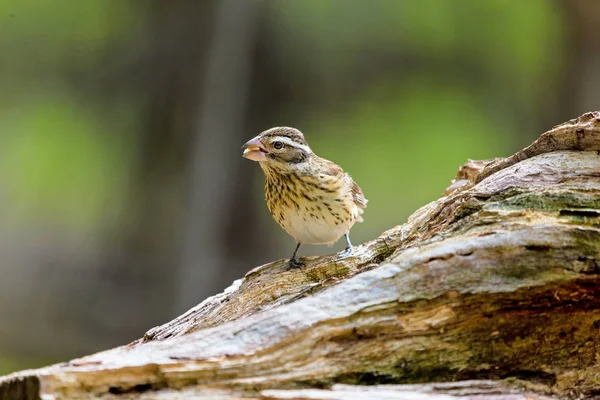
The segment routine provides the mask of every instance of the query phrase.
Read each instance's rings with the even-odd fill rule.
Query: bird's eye
[[[275,143],[274,141],[272,145],[273,147],[273,148],[278,150],[283,148],[284,146],[284,144],[280,141],[275,141]]]

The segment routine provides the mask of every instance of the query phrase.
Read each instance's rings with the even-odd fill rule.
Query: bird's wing
[[[353,197],[354,203],[358,206],[364,209],[365,207],[366,209],[368,201],[365,197],[363,193],[361,188],[358,186],[356,182],[353,182],[352,189],[351,189]]]
[[[359,207],[363,209],[367,207],[368,200],[365,197],[361,189],[357,184],[351,177],[351,176],[343,171],[343,169],[336,164],[327,160],[323,160],[327,162],[327,167],[328,175],[340,178],[339,177],[344,174],[344,179],[348,180],[348,183],[351,183],[351,191],[353,198],[354,203]]]
[[[323,159],[325,163],[327,174],[327,175],[338,178],[345,174],[342,168],[336,164],[330,161]]]

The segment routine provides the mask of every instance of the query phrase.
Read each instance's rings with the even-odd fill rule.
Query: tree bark
[[[594,398],[600,395],[600,137],[600,112],[592,112],[553,128],[527,148],[506,159],[467,162],[441,198],[421,208],[405,223],[358,247],[353,257],[342,260],[332,256],[306,258],[302,270],[285,271],[285,259],[256,268],[224,291],[163,326],[151,329],[143,338],[128,345],[42,369],[19,372],[0,379],[0,400],[17,394],[22,398],[115,398],[170,399],[180,398],[329,399],[505,399]]]

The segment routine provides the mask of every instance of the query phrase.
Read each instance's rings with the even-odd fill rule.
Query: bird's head
[[[306,142],[302,133],[297,129],[289,127],[276,127],[265,131],[249,141],[243,147],[243,157],[259,162],[264,167],[282,169],[292,168],[308,160],[312,153],[311,149]]]

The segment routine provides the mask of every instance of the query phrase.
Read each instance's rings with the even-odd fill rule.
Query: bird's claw
[[[298,259],[297,258],[293,258],[289,260],[286,270],[288,271],[293,269],[297,269],[300,268],[305,265],[305,264]]]
[[[352,255],[353,255],[353,247],[348,247],[343,251],[337,254],[339,259],[344,259]]]

